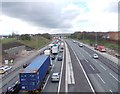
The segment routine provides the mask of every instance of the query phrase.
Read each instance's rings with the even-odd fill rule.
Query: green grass
[[[51,41],[43,37],[37,37],[39,38],[33,37],[32,37],[30,41],[26,40],[18,40],[15,38],[5,38],[1,40],[3,41],[0,41],[0,43],[4,44],[14,42],[19,42],[24,44],[28,46],[36,49],[41,48],[46,45]]]
[[[120,49],[120,45],[113,43],[105,41],[101,41],[103,40],[99,41],[98,40],[98,45],[103,45],[107,48],[108,48],[118,51]],[[86,39],[87,40],[82,41],[84,40],[78,40],[80,41],[87,44],[95,44],[95,41],[90,40]]]
[[[16,41],[16,38],[5,38],[1,40],[0,43],[4,44]]]
[[[26,40],[22,41],[24,40],[20,40],[18,41],[28,46],[36,49],[41,48],[46,45],[51,41],[43,37],[39,37],[37,38],[33,37],[32,36],[31,41]]]
[[[114,50],[118,50],[119,47],[120,49],[120,46],[117,44],[107,43],[106,42],[105,47],[110,48]]]

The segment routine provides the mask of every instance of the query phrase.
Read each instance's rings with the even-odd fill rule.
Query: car
[[[83,44],[81,43],[79,43],[79,47],[83,47]]]
[[[29,64],[23,64],[23,68],[26,68],[28,65]]]
[[[6,72],[2,69],[0,69],[0,74],[4,74]]]
[[[51,55],[51,59],[54,60],[55,60],[55,55]]]
[[[4,70],[5,72],[13,68],[10,66],[1,66],[0,69]]]
[[[6,66],[7,70],[13,69],[12,68],[12,66]]]
[[[62,61],[62,56],[58,56],[57,60],[60,61]]]
[[[54,73],[53,72],[51,79],[52,82],[59,82],[60,78],[60,73],[58,72]]]
[[[60,49],[61,54],[63,51],[63,49]]]
[[[97,54],[93,54],[93,57],[94,59],[98,59],[98,55]]]
[[[73,40],[73,44],[74,43],[77,41]]]
[[[19,92],[20,88],[20,84],[17,80],[15,83],[16,84],[14,84],[11,86],[7,88],[7,90],[6,94],[17,94]]]

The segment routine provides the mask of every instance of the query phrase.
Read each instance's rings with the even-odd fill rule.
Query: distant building
[[[110,31],[112,32],[104,32],[103,36],[101,37],[103,38],[115,41],[118,41],[119,37],[118,37],[120,33],[120,32],[116,32]]]
[[[108,32],[108,36],[110,40],[119,40],[118,34],[119,36],[120,32]]]

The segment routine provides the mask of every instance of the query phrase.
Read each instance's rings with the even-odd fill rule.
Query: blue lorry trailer
[[[32,61],[30,65],[25,68],[23,72],[19,73],[20,82],[20,86],[21,90],[28,91],[33,91],[40,90],[42,85],[42,83],[50,66],[51,62],[50,64],[50,56],[43,55],[39,55],[41,56],[38,56]]]

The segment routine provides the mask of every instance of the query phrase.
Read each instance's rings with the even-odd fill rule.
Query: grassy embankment
[[[6,43],[15,42],[16,40],[16,38],[3,38],[0,42],[0,43],[5,44]]]
[[[107,48],[114,49],[112,50],[118,51],[120,49],[120,45],[117,44],[119,43],[114,43],[107,40],[100,40],[102,41],[98,41],[98,45],[103,45]],[[77,38],[77,40],[87,44],[95,44],[95,41],[89,40],[90,39],[78,40]]]
[[[1,40],[3,41],[0,41],[0,43],[4,44],[14,42],[19,42],[24,44],[28,46],[36,49],[41,48],[48,44],[51,40],[49,40],[43,37],[37,37],[39,38],[32,37],[30,41],[26,40],[18,40],[15,38],[5,38]]]
[[[48,44],[48,43],[51,41],[43,37],[39,37],[37,38],[33,37],[32,39],[31,37],[31,41],[26,40],[22,41],[24,40],[20,40],[20,42],[28,46],[36,49],[41,48]]]

